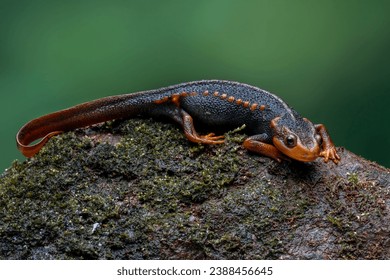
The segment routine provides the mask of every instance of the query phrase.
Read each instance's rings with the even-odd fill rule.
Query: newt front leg
[[[340,157],[337,153],[336,148],[331,139],[324,125],[320,124],[316,124],[315,127],[317,132],[320,136],[322,141],[322,150],[319,155],[319,156],[324,157],[324,162],[328,162],[329,159],[333,161],[336,165],[340,161]]]
[[[251,136],[245,139],[243,143],[243,147],[248,150],[256,153],[261,155],[269,157],[279,162],[282,162],[282,160],[291,160],[281,152],[274,146],[271,144],[266,143],[266,139],[269,137],[265,134],[261,134],[257,135]]]

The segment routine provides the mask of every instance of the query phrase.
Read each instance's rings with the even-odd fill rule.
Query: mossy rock
[[[311,163],[285,162],[280,164],[270,159],[249,153],[239,145],[246,136],[239,131],[226,133],[226,144],[210,146],[190,143],[176,126],[147,119],[135,119],[127,121],[116,121],[68,133],[52,138],[36,157],[22,162],[17,161],[0,176],[0,259],[390,259],[390,245],[388,239],[390,232],[390,170],[338,148],[342,159],[338,166],[321,160]]]

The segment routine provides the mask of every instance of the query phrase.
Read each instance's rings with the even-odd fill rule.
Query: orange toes
[[[320,155],[322,157],[324,157],[324,162],[328,162],[328,160],[332,160],[337,165],[340,160],[340,156],[338,155],[336,150],[335,147],[331,147],[321,152]]]
[[[224,139],[224,137],[223,135],[219,136],[215,136],[215,134],[213,133],[209,133],[209,134],[201,136],[198,137],[203,140],[201,140],[202,143],[213,144],[220,144],[224,143],[224,140],[220,140],[220,139]]]
[[[200,137],[207,139],[215,141],[215,140],[224,139],[224,136],[223,135],[217,136],[216,137],[214,133],[210,133],[208,134]]]

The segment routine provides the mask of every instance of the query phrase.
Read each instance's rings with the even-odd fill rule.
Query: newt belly
[[[284,159],[293,159],[305,162],[313,161],[319,157],[323,157],[325,161],[331,160],[337,164],[340,158],[330,137],[325,127],[320,124],[314,124],[307,119],[302,117],[277,96],[264,90],[248,85],[235,82],[216,80],[207,80],[179,84],[159,89],[107,97],[88,102],[40,117],[25,124],[18,132],[16,138],[18,148],[27,157],[33,157],[51,137],[60,133],[115,119],[124,119],[138,116],[163,117],[170,118],[182,127],[187,138],[193,142],[207,144],[220,144],[224,143],[223,136],[210,133],[206,135],[199,135],[195,129],[194,123],[198,123],[211,129],[225,130],[245,125],[250,136],[243,141],[243,147],[250,151],[272,158],[280,162]],[[41,140],[33,145],[29,145],[36,140]]]

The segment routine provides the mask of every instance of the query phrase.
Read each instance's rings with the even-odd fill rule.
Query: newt
[[[33,157],[45,144],[53,136],[68,131],[115,119],[123,119],[140,116],[171,119],[181,126],[187,139],[192,142],[206,144],[222,144],[225,136],[212,133],[201,135],[196,131],[194,123],[212,129],[226,130],[245,125],[248,136],[243,142],[243,147],[252,152],[269,157],[279,162],[292,159],[303,162],[315,161],[318,157],[323,157],[325,162],[332,161],[337,164],[341,159],[324,125],[320,124],[314,124],[306,118],[302,117],[276,95],[256,87],[237,82],[218,80],[203,80],[192,82],[184,83],[158,89],[107,97],[84,103],[34,119],[24,125],[16,135],[17,147],[26,157]],[[37,144],[30,144],[38,140]]]

